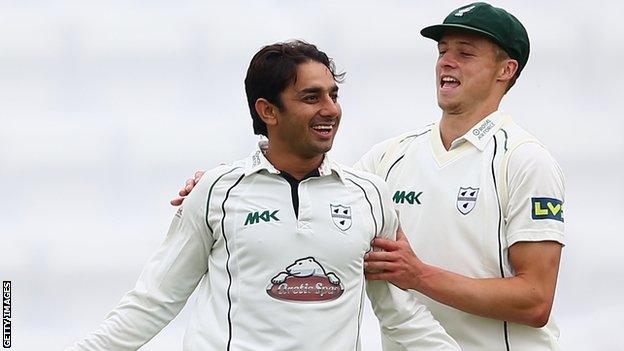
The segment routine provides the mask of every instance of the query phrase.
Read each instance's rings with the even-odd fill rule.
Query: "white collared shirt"
[[[407,234],[414,250],[424,262],[470,277],[481,278],[511,277],[514,273],[508,258],[508,248],[516,242],[550,240],[563,243],[564,235],[563,211],[564,191],[563,175],[555,160],[537,140],[514,123],[509,116],[495,112],[478,123],[463,136],[453,141],[451,148],[447,151],[442,144],[438,123],[377,144],[356,164],[356,168],[377,173],[387,181],[403,228]],[[415,292],[445,328],[458,342],[464,351],[507,350],[507,343],[511,350],[557,350],[558,329],[552,317],[544,328],[536,328],[475,316],[441,304]]]
[[[247,158],[206,172],[173,220],[165,242],[145,267],[135,287],[108,316],[96,332],[74,345],[74,350],[135,350],[149,340],[177,314],[199,283],[199,295],[184,340],[184,350],[358,350],[364,291],[368,293],[385,335],[409,350],[457,350],[458,346],[431,316],[430,312],[411,295],[385,282],[364,283],[363,256],[370,248],[370,242],[376,236],[394,238],[398,223],[386,185],[379,177],[341,166],[325,157],[319,169],[320,176],[305,179],[298,184],[299,215],[294,215],[290,186],[258,148]]]

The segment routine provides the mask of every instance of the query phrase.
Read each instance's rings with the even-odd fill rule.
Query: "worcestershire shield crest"
[[[330,209],[331,215],[333,222],[340,230],[345,231],[351,227],[352,223],[351,208],[347,206],[339,205],[330,205]]]
[[[469,187],[465,188],[464,187],[460,187],[457,199],[457,208],[459,212],[465,215],[472,211],[476,204],[477,196],[480,188],[473,188]]]

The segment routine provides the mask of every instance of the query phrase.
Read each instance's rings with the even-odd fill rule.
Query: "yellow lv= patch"
[[[553,204],[550,202],[548,202],[547,205],[548,209],[550,210],[552,214],[557,215],[561,209],[561,204],[556,204],[554,207]]]

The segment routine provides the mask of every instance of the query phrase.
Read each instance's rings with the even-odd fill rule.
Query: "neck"
[[[467,133],[470,129],[486,117],[498,109],[498,103],[496,105],[470,111],[463,111],[459,112],[451,111],[444,111],[440,123],[440,132],[443,145],[447,151],[449,150],[453,141]]]
[[[266,157],[276,169],[286,172],[298,180],[302,179],[308,174],[320,166],[324,158],[323,154],[307,157],[282,149],[275,145],[269,142],[269,146],[265,154]]]

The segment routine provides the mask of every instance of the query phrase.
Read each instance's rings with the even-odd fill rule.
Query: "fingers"
[[[196,183],[201,179],[205,172],[205,170],[197,170],[194,174],[194,179]]]
[[[396,240],[399,241],[408,242],[408,239],[406,235],[400,226],[399,226],[396,233]]]
[[[199,180],[201,178],[190,178],[186,180],[185,185],[184,187],[180,189],[179,194],[180,197],[184,197],[190,194],[190,193],[195,186]]]
[[[372,251],[374,252],[370,252],[365,255],[365,262],[380,261],[396,261],[398,257],[395,253],[383,251]]]
[[[387,261],[367,261],[364,263],[364,267],[365,271],[371,272],[382,272],[380,271],[389,272],[393,272],[397,270],[398,269],[398,265],[396,263]]]
[[[376,273],[369,272],[365,272],[365,278],[368,280],[391,280],[395,277],[392,273],[384,272],[374,272]]]
[[[387,251],[394,251],[399,249],[400,247],[395,240],[388,239],[384,238],[375,238],[372,242],[373,247]]]
[[[187,179],[184,187],[182,187],[178,193],[179,196],[169,201],[172,206],[180,206],[183,202],[185,197],[189,195],[192,190],[199,181],[203,176],[206,172],[203,170],[196,170],[192,178]]]
[[[180,206],[183,202],[184,198],[182,197],[177,197],[169,201],[172,206]]]

